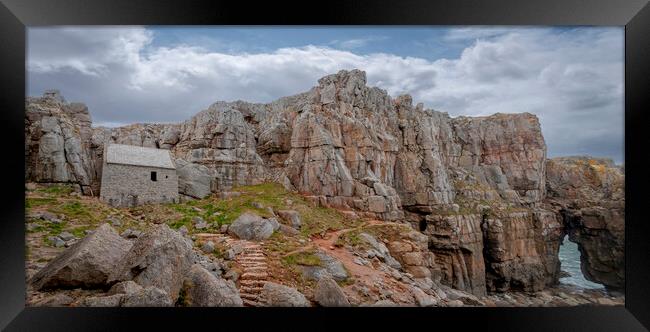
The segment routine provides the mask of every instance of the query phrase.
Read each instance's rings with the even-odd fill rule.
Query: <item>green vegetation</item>
[[[33,197],[35,198],[30,197],[26,199],[25,205],[27,209],[53,204],[57,202],[57,199],[55,198]]]
[[[290,209],[298,211],[302,221],[301,233],[304,237],[332,230],[337,230],[354,225],[357,221],[348,220],[336,210],[322,207],[314,207],[304,198],[300,195],[286,191],[279,183],[263,183],[256,185],[235,187],[231,191],[240,193],[240,195],[222,199],[213,195],[203,199],[174,204],[169,204],[161,206],[166,212],[162,217],[170,227],[177,229],[184,225],[192,232],[192,217],[202,217],[209,225],[213,225],[210,229],[216,231],[221,225],[233,223],[243,212],[251,212],[266,218],[272,217],[269,207],[275,210]],[[290,200],[291,204],[286,203]]]
[[[85,231],[93,229],[93,227],[91,226],[81,226],[70,229],[69,232],[78,238],[82,238],[86,236],[86,235]]]
[[[319,257],[315,255],[313,251],[305,251],[296,253],[283,257],[283,264],[288,265],[319,266],[321,265],[321,261]]]
[[[67,195],[73,192],[73,188],[69,185],[53,185],[44,188],[40,188],[36,190],[36,192],[55,195]]]

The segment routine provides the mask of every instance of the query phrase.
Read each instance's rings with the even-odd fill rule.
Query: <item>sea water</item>
[[[570,241],[566,235],[559,249],[559,257],[561,264],[561,270],[568,272],[571,276],[560,278],[560,284],[570,285],[584,289],[604,289],[603,285],[589,281],[583,275],[580,264],[580,253],[577,244]]]

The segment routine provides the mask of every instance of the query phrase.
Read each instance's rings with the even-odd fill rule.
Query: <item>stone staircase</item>
[[[262,290],[268,278],[268,268],[267,259],[259,243],[251,241],[236,239],[224,234],[213,234],[203,233],[196,236],[208,241],[212,241],[216,244],[220,244],[227,248],[233,248],[237,247],[241,248],[241,252],[235,255],[234,261],[242,268],[242,273],[237,283],[241,298],[245,306],[264,306],[265,302],[261,295]]]

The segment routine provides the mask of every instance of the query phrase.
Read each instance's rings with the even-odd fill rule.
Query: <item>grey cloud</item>
[[[252,54],[226,54],[187,44],[162,48],[150,46],[154,35],[142,28],[90,28],[30,28],[28,35],[28,95],[39,95],[46,89],[59,88],[68,100],[86,102],[96,123],[121,124],[136,122],[172,122],[184,120],[218,100],[264,102],[305,91],[315,85],[318,78],[345,68],[366,70],[369,84],[378,86],[393,95],[408,93],[414,96],[414,101],[453,115],[485,115],[495,113],[533,112],[539,116],[549,149],[549,156],[585,153],[622,160],[623,124],[623,31],[618,28],[578,29],[560,33],[547,29],[531,29],[501,28],[490,31],[472,28],[450,30],[447,40],[473,40],[458,59],[430,60],[386,54],[359,55],[348,51],[309,45]]]

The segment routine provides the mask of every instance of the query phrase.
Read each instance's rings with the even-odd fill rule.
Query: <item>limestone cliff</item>
[[[487,291],[538,290],[558,281],[559,265],[557,254],[566,223],[558,216],[561,210],[544,203],[547,192],[560,198],[573,190],[547,183],[547,174],[546,147],[537,116],[528,113],[452,118],[447,114],[424,108],[422,104],[413,105],[410,95],[391,97],[384,90],[367,86],[365,72],[352,70],[323,77],[307,92],[265,104],[242,102],[217,102],[186,121],[176,124],[138,124],[117,128],[91,128],[87,110],[82,122],[71,104],[48,97],[28,99],[26,110],[26,138],[27,180],[39,182],[72,182],[98,188],[103,145],[112,142],[170,149],[175,157],[207,168],[213,193],[236,186],[274,181],[303,194],[319,204],[345,210],[354,210],[363,217],[408,223],[428,236],[428,245],[436,265],[426,274],[456,288],[484,295]],[[58,133],[49,123],[56,120],[72,129]],[[572,231],[584,249],[590,246],[580,231]],[[47,111],[49,120],[42,120],[40,114]],[[79,144],[62,144],[67,139]],[[76,151],[67,145],[79,146]]]
[[[614,164],[612,160],[586,157],[566,157],[552,159],[547,162],[548,174],[547,179],[548,201],[563,218],[564,226],[571,241],[576,242],[581,253],[581,267],[586,279],[603,284],[610,288],[620,290],[625,286],[624,250],[625,238],[625,202],[624,198],[625,188],[623,168]]]
[[[96,170],[101,168],[101,163],[95,165],[91,150],[91,139],[92,133],[91,120],[87,107],[80,103],[67,103],[56,90],[46,91],[42,98],[27,98],[25,108],[25,173],[26,181],[57,183],[73,183],[78,184],[83,192],[89,195],[93,193],[91,185],[99,180]],[[99,192],[96,186],[95,194]]]

